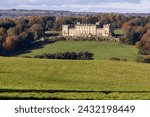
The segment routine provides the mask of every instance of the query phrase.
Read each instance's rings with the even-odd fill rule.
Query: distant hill
[[[54,16],[58,17],[59,16],[78,16],[85,15],[90,14],[88,15],[92,14],[96,14],[98,13],[90,12],[77,12],[63,11],[47,10],[29,10],[15,9],[12,9],[8,10],[0,10],[0,17],[3,18],[15,18],[23,16]]]
[[[100,13],[96,12],[78,12],[64,11],[48,10],[32,10],[16,9],[11,9],[7,10],[0,10],[0,18],[15,18],[23,16],[57,16],[55,17],[64,16],[80,16],[87,15],[91,15],[102,14],[99,12]],[[146,16],[150,16],[150,13],[126,13],[122,15],[129,16],[140,16],[144,17]],[[120,13],[114,13],[117,14],[122,14]]]

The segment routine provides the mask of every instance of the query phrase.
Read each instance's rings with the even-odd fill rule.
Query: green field
[[[5,58],[1,57],[0,60],[0,99],[150,99],[150,66],[149,64],[145,64],[133,62],[124,62],[104,60],[80,61],[51,60],[46,60],[27,58]],[[33,55],[42,52],[42,50],[35,50],[29,55]],[[51,47],[48,44],[44,49],[46,50]],[[54,48],[52,49],[57,51],[61,48]],[[64,50],[68,47],[64,46]],[[61,43],[54,43],[59,45]],[[117,46],[121,48],[117,43]],[[77,48],[79,46],[76,44]],[[111,53],[113,51],[110,49]]]
[[[135,46],[126,45],[118,43],[113,42],[97,41],[72,41],[68,42],[64,41],[60,41],[50,44],[44,45],[37,49],[29,49],[24,51],[20,51],[17,53],[15,54],[20,54],[17,56],[32,56],[32,57],[39,54],[48,53],[62,52],[71,51],[77,52],[84,51],[88,51],[94,53],[94,59],[97,60],[107,60],[111,58],[111,57],[115,57],[126,58],[130,61],[134,61],[136,59],[137,53],[137,48],[136,50]]]
[[[125,32],[121,29],[116,29],[115,31],[114,29],[114,34],[117,35],[123,35],[124,33]]]

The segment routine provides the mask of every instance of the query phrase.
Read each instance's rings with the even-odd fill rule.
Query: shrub
[[[113,57],[111,58],[110,59],[110,60],[119,61],[128,61],[127,58],[123,58]]]
[[[115,57],[111,57],[113,58],[109,58],[111,59],[109,60],[120,61],[120,58]]]
[[[30,56],[23,56],[23,58],[33,58]]]
[[[137,62],[146,63],[150,63],[150,55],[139,55],[136,60]]]
[[[37,55],[33,57],[35,58],[46,59],[61,59],[76,60],[92,60],[93,58],[93,53],[87,52],[78,52],[80,53],[72,52],[65,52],[63,53],[59,52],[61,53],[57,53],[51,54],[45,53],[41,55]]]
[[[73,37],[69,36],[71,37],[57,36],[51,36],[51,38],[50,36],[48,40],[61,41],[120,41],[118,39],[111,37],[103,37],[91,36],[87,37],[89,36],[82,36],[84,37],[80,36]]]

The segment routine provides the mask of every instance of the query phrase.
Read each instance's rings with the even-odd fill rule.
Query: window
[[[109,31],[105,30],[105,34],[108,34],[108,32]]]

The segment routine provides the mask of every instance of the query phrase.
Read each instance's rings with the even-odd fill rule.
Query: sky
[[[52,10],[61,10],[68,11],[85,12],[112,12],[129,13],[150,13],[150,0],[0,0],[0,9],[35,9]]]

